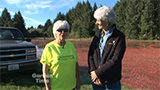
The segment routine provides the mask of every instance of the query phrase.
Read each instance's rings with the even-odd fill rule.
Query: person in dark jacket
[[[122,32],[117,29],[115,24],[114,24],[116,17],[114,10],[109,7],[105,5],[104,6],[97,9],[94,13],[94,18],[96,19],[96,23],[98,26],[99,30],[97,30],[91,43],[88,54],[88,60],[89,72],[91,76],[91,79],[93,83],[93,89],[96,90],[100,90],[117,89],[121,89],[121,82],[120,84],[122,65],[122,61],[126,48],[125,36]]]

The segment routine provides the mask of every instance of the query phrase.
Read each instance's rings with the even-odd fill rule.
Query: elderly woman
[[[126,47],[125,40],[125,35],[117,29],[115,24],[114,23],[116,16],[114,10],[106,6],[104,6],[99,8],[94,12],[94,16],[96,19],[96,23],[98,26],[99,30],[97,30],[93,39],[90,46],[88,56],[89,71],[91,75],[91,79],[93,83],[93,89],[96,90],[100,90],[117,89],[121,89],[121,85],[120,81],[121,77],[121,71],[122,59],[124,55]]]
[[[77,64],[78,57],[77,53],[73,44],[69,41],[65,40],[67,38],[69,31],[70,27],[67,21],[59,20],[55,22],[53,26],[53,32],[55,39],[55,40],[47,44],[44,49],[40,62],[43,64],[43,69],[42,67],[44,82],[47,90],[69,90],[80,89],[80,76],[78,62]]]

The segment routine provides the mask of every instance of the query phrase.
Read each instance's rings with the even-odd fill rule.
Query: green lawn
[[[41,72],[42,74],[41,70],[41,66],[39,63],[38,69],[34,70],[36,71],[31,71],[16,73],[9,74],[3,75],[1,77],[0,89],[3,90],[45,90],[45,85],[44,87],[43,79],[41,75],[42,75]],[[92,90],[92,87],[91,82],[89,76],[84,74],[81,71],[81,90]],[[126,86],[122,85],[122,90],[130,89],[132,89]],[[36,77],[35,78],[35,73],[38,76]]]

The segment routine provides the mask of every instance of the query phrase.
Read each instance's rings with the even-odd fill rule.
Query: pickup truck
[[[17,72],[27,70],[31,70],[36,68],[38,63],[39,63],[39,58],[37,58],[36,53],[36,46],[30,43],[31,39],[25,39],[23,35],[20,30],[16,28],[6,27],[0,27],[0,75],[3,74],[13,72]]]

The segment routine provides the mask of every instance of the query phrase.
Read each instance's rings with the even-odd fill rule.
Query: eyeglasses
[[[68,32],[68,29],[57,29],[58,32],[63,32],[61,31]]]

